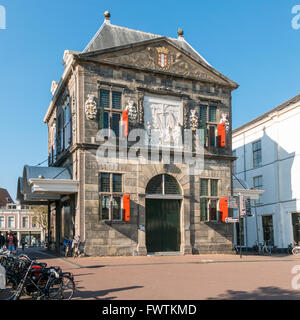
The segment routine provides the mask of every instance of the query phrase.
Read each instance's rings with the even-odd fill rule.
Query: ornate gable
[[[104,62],[124,66],[135,67],[147,70],[162,71],[175,75],[191,77],[201,80],[216,82],[221,84],[235,86],[235,83],[224,76],[209,66],[205,66],[199,62],[196,61],[180,50],[166,41],[161,41],[158,43],[151,43],[137,46],[133,48],[120,49],[118,50],[115,49],[111,52],[88,54],[87,53],[80,56],[91,61],[100,62]]]

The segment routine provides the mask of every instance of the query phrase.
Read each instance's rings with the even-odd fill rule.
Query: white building
[[[238,128],[233,131],[233,155],[238,158],[233,165],[233,175],[246,182],[250,188],[264,190],[264,193],[259,196],[259,200],[254,201],[253,217],[247,217],[243,223],[243,246],[252,248],[256,241],[276,246],[280,248],[287,248],[292,241],[300,242],[300,182],[299,178],[300,166],[300,148],[298,131],[300,120],[300,94],[268,112]]]
[[[43,229],[38,226],[33,218],[34,213],[30,206],[12,204],[8,204],[4,207],[0,207],[0,232],[6,237],[9,230],[11,230],[17,237],[19,247],[21,244],[21,240],[24,238],[28,246],[38,246],[45,241],[45,235]]]

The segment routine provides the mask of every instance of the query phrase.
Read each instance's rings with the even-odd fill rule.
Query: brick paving
[[[52,265],[62,266],[63,271],[73,272],[76,281],[77,291],[74,300],[97,300],[101,299],[110,300],[142,300],[146,299],[153,300],[184,300],[193,299],[197,300],[216,299],[244,300],[253,299],[262,300],[269,299],[273,300],[284,299],[300,300],[300,290],[292,289],[291,281],[295,275],[291,273],[293,267],[300,264],[300,257],[289,255],[263,256],[243,256],[242,260],[238,255],[204,255],[170,256],[122,257],[100,257],[64,258],[51,255],[47,251],[31,250],[31,254],[35,255],[42,261]]]

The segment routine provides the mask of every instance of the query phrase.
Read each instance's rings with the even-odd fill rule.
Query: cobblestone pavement
[[[63,271],[73,272],[76,281],[77,289],[74,299],[97,300],[101,299],[110,300],[118,299],[127,300],[142,300],[146,299],[153,300],[182,300],[193,299],[197,300],[212,299],[246,300],[251,299],[263,300],[268,299],[276,300],[281,299],[300,300],[300,291],[292,288],[292,279],[297,275],[292,273],[293,268],[298,265],[300,270],[300,258],[292,255],[254,256],[243,256],[241,260],[238,255],[204,255],[170,256],[122,257],[98,257],[66,258],[55,256],[47,251],[38,249],[28,249],[29,255],[35,255],[38,259],[50,265],[62,267]],[[297,277],[293,280],[297,285]]]

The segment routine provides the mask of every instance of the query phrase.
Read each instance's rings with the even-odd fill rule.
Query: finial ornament
[[[105,11],[104,14],[105,19],[105,23],[110,23],[110,19],[111,15],[109,11]]]
[[[177,34],[178,34],[178,38],[183,39],[184,37],[184,31],[180,28],[179,27]]]

